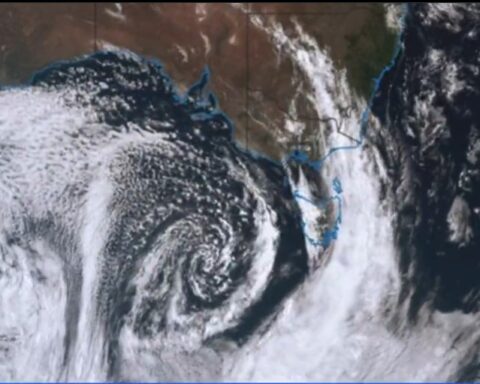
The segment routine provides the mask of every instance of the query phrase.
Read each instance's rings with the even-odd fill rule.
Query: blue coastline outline
[[[0,84],[0,92],[8,90],[23,89],[33,86],[36,78],[44,73],[61,67],[65,65],[79,62],[88,58],[95,58],[107,53],[130,54],[156,66],[160,73],[169,83],[173,97],[179,104],[189,103],[198,108],[198,112],[193,112],[191,116],[195,120],[209,119],[213,116],[222,116],[228,124],[232,141],[237,148],[255,158],[264,160],[284,168],[290,160],[308,167],[319,173],[323,165],[334,153],[341,151],[359,149],[363,144],[374,98],[379,89],[382,80],[386,73],[392,69],[403,48],[402,40],[405,24],[404,20],[408,14],[409,8],[408,3],[404,3],[400,20],[401,30],[397,35],[394,53],[390,62],[385,66],[377,77],[373,79],[374,87],[365,109],[362,113],[359,124],[360,128],[358,138],[351,138],[354,144],[330,148],[324,156],[318,159],[310,159],[307,153],[297,148],[280,161],[276,160],[263,153],[243,147],[235,138],[234,132],[235,126],[230,118],[218,108],[218,102],[216,96],[211,91],[205,92],[211,75],[210,67],[206,66],[199,79],[184,93],[180,92],[173,78],[165,72],[163,63],[158,58],[143,56],[123,48],[102,50],[67,60],[58,60],[34,72],[30,78],[23,84],[4,86]],[[337,207],[337,215],[331,227],[325,231],[319,239],[312,237],[308,232],[307,223],[302,219],[301,225],[305,238],[311,245],[326,248],[330,245],[332,241],[337,239],[342,219],[342,187],[341,182],[336,176],[332,183],[333,195],[324,198],[313,200],[303,194],[297,189],[292,191],[293,196],[297,203],[304,201],[320,209],[325,209],[333,202]]]
[[[394,52],[390,61],[382,70],[377,77],[373,78],[374,88],[367,103],[367,105],[360,118],[359,126],[360,126],[358,138],[351,138],[353,144],[329,148],[326,154],[321,158],[311,160],[306,152],[296,148],[292,153],[288,155],[285,161],[293,161],[301,165],[307,166],[311,168],[316,172],[320,172],[322,167],[326,161],[336,152],[352,150],[360,148],[364,142],[372,107],[373,101],[380,87],[383,77],[394,67],[397,60],[403,50],[403,45],[402,40],[405,28],[405,18],[407,17],[409,9],[408,3],[402,4],[402,14],[400,20],[400,31],[397,35]],[[337,210],[337,215],[331,227],[325,231],[319,239],[312,237],[308,232],[308,225],[302,217],[302,226],[305,238],[311,245],[325,249],[330,245],[332,241],[337,239],[342,219],[342,195],[343,189],[339,179],[335,177],[332,183],[333,194],[325,198],[321,198],[314,201],[304,195],[297,189],[293,191],[293,195],[297,202],[305,201],[310,204],[320,209],[325,209],[331,204],[336,202]]]

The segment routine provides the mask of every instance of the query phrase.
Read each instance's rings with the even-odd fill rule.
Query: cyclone
[[[1,317],[1,330],[8,333],[2,340],[2,350],[8,350],[0,369],[2,379],[93,380],[147,378],[179,379],[214,378],[216,373],[205,363],[215,361],[217,345],[241,342],[268,320],[276,306],[306,276],[308,261],[299,213],[282,167],[264,158],[254,156],[238,148],[232,139],[232,123],[216,108],[214,97],[205,90],[208,73],[184,95],[180,95],[159,64],[126,52],[104,52],[72,62],[57,64],[35,75],[28,87],[3,90],[0,94],[2,109],[0,132],[2,138],[1,173],[3,241],[1,283],[11,292],[2,294],[2,309],[10,313]],[[44,335],[47,328],[54,329],[55,350],[38,340],[36,354],[49,353],[49,366],[26,372],[13,362],[24,357],[32,345],[28,332]],[[35,308],[36,317],[27,319],[4,300],[14,300],[15,289],[32,289],[51,284],[52,298],[27,296],[24,304]],[[131,366],[148,365],[140,376],[131,373]],[[39,263],[39,276],[33,276],[31,263]],[[17,265],[20,254],[25,265]]]
[[[346,73],[294,17],[288,29],[277,19],[251,15],[251,27],[263,33],[276,48],[280,60],[285,54],[307,84],[319,125],[312,136],[320,157],[312,160],[301,149],[286,154],[282,164],[241,148],[234,140],[232,124],[208,89],[209,70],[187,92],[180,92],[159,63],[118,48],[53,65],[36,74],[26,86],[0,89],[0,381],[297,381],[385,382],[479,381],[479,329],[480,143],[479,86],[480,8],[473,4],[411,4],[402,8],[389,4],[389,17],[398,30],[397,49],[387,66],[375,77],[373,93],[367,101],[352,89]],[[300,127],[292,113],[289,129]]]

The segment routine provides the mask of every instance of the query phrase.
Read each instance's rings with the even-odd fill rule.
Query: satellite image
[[[0,8],[0,382],[480,382],[480,7],[476,3],[1,3]]]

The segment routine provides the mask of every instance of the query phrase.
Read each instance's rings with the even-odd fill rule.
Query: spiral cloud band
[[[224,348],[244,342],[255,328],[266,326],[275,306],[306,276],[308,263],[299,211],[282,167],[267,159],[253,156],[235,145],[229,120],[216,109],[214,97],[204,91],[208,73],[181,98],[159,64],[125,52],[104,52],[75,61],[52,66],[34,76],[29,86],[0,91],[0,134],[0,287],[0,378],[22,380],[187,379],[215,379],[215,364]],[[29,371],[18,369],[26,361],[35,362]]]

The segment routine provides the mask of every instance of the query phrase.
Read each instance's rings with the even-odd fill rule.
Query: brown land
[[[286,31],[294,31],[293,19],[323,47],[328,49],[335,62],[341,67],[346,67],[352,87],[360,94],[366,97],[370,90],[370,78],[385,65],[392,52],[392,35],[385,29],[382,6],[363,4],[260,3],[239,5],[225,3],[215,4],[198,3],[183,4],[179,3],[135,4],[122,3],[120,7],[115,3],[49,4],[7,3],[0,5],[0,84],[14,84],[28,80],[33,72],[54,61],[83,55],[112,45],[129,49],[140,54],[160,59],[168,73],[173,77],[180,89],[185,89],[196,80],[207,64],[212,72],[211,87],[219,99],[220,106],[235,122],[237,139],[248,147],[280,159],[300,138],[288,137],[286,142],[280,142],[278,137],[285,136],[285,118],[289,103],[295,98],[299,112],[311,130],[318,129],[317,117],[306,97],[310,88],[292,61],[284,56],[279,57],[270,38],[252,23],[253,15],[283,24]]]

